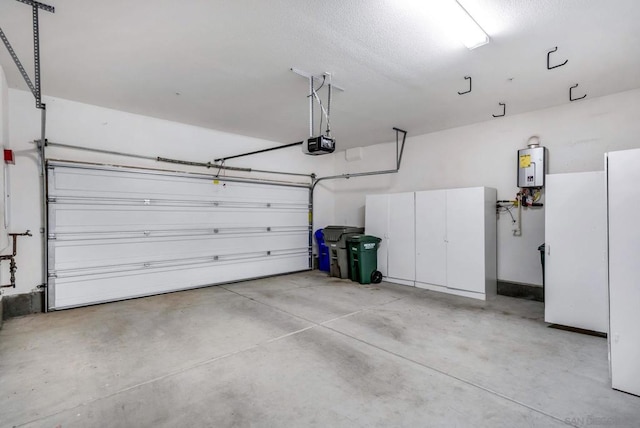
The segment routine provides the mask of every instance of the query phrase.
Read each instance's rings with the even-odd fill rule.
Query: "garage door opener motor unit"
[[[320,75],[314,75],[292,68],[291,71],[309,79],[309,113],[309,138],[302,142],[302,149],[305,154],[314,155],[332,154],[335,150],[335,140],[331,134],[331,126],[330,117],[333,86],[330,73],[324,73]],[[320,120],[317,134],[314,126],[315,120],[315,108],[316,102],[320,108]],[[326,108],[319,95],[320,89],[326,86],[327,89]],[[326,128],[323,133],[323,122],[326,121]],[[319,87],[315,87],[317,82],[320,82]],[[343,88],[336,87],[339,91]]]
[[[303,150],[306,154],[315,155],[327,154],[331,153],[335,151],[335,139],[325,136],[321,135],[321,136],[309,138],[305,145],[303,142]]]

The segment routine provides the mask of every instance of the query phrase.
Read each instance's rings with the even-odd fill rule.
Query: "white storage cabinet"
[[[370,195],[366,197],[365,233],[378,237],[382,239],[378,253],[378,269],[388,281],[412,286],[415,279],[415,223],[414,192],[403,193],[378,195]]]
[[[478,187],[416,192],[416,286],[423,288],[485,300],[487,295],[495,294],[497,281],[496,238],[496,189]]]
[[[607,178],[608,224],[610,328],[609,340],[612,381],[613,388],[640,396],[640,228],[637,223],[640,210],[640,149],[607,153]]]
[[[496,194],[495,189],[480,187],[366,196],[365,233],[383,238],[378,254],[378,267],[387,281],[481,299],[485,299],[488,294],[496,294],[496,218],[495,214]]]
[[[607,248],[606,185],[604,171],[546,175],[545,198],[545,322],[600,332],[608,332]]]

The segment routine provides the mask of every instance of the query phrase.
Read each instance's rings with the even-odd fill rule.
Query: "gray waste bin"
[[[364,228],[360,227],[344,226],[328,226],[323,229],[323,233],[326,245],[329,249],[330,263],[330,275],[334,277],[345,279],[349,278],[349,264],[347,244],[347,239],[352,236],[364,233]]]

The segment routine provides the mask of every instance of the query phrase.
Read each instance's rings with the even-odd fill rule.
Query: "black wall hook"
[[[569,96],[571,102],[578,100],[583,99],[588,95],[586,94],[581,97],[575,98],[574,99],[572,93],[573,89],[577,88],[578,86],[578,84],[573,85],[575,86],[570,87]]]
[[[547,69],[549,70],[563,66],[566,64],[567,64],[568,60],[566,60],[562,63],[554,66],[550,66],[550,57],[551,53],[556,52],[558,49],[557,45],[556,47],[547,53]]]
[[[499,103],[503,108],[503,113],[498,115],[493,115],[494,118],[501,117],[505,116],[506,114],[506,104],[504,103]]]
[[[465,76],[464,78],[465,80],[469,80],[469,90],[468,90],[464,92],[458,92],[459,95],[461,95],[469,93],[472,91],[472,78],[469,76]]]

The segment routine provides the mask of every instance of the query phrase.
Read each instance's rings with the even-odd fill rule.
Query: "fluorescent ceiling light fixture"
[[[447,24],[455,33],[460,41],[470,50],[489,43],[489,37],[462,5],[457,1],[453,1],[454,4],[449,9],[449,13],[444,14],[443,18],[447,19]]]

